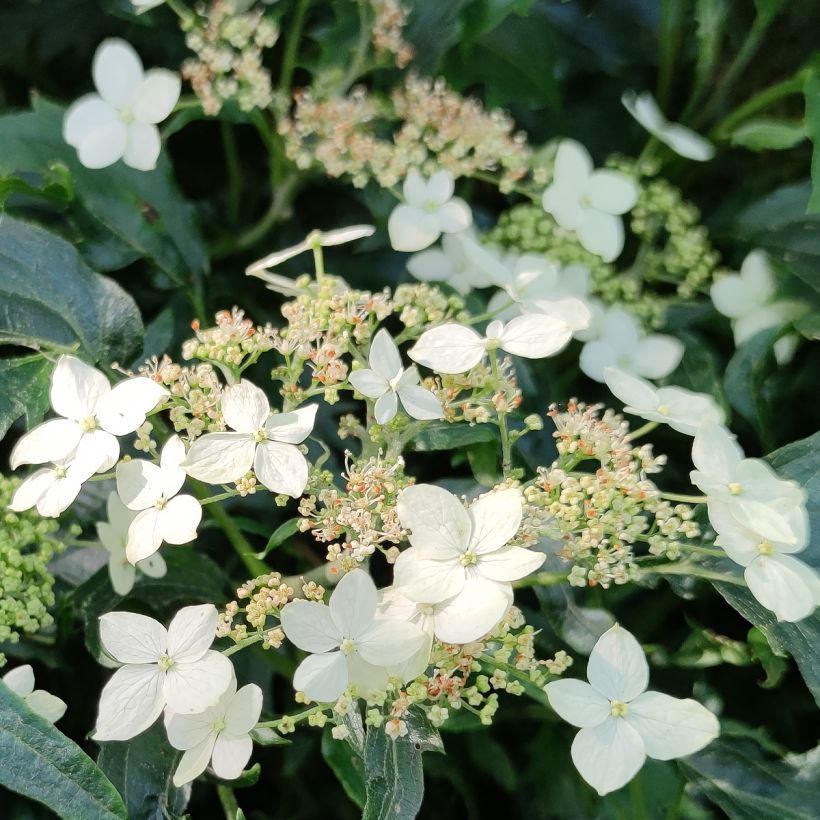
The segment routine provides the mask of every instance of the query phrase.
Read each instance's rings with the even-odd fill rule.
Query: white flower
[[[286,635],[297,647],[311,653],[298,667],[294,676],[294,687],[316,702],[333,702],[351,685],[364,692],[377,688],[374,683],[386,677],[384,668],[397,666],[412,657],[420,648],[425,639],[420,627],[407,622],[389,619],[376,619],[377,590],[370,576],[362,570],[354,570],[342,578],[332,594],[328,605],[296,599],[281,609],[281,624]]]
[[[724,549],[731,559],[745,568],[744,577],[751,592],[764,607],[773,611],[779,621],[795,622],[809,616],[820,602],[820,575],[812,568],[792,555],[805,549],[809,542],[809,518],[804,506],[787,506],[781,511],[790,528],[790,536],[787,542],[766,538],[736,518],[729,503],[709,502],[709,520],[718,534],[716,544]]]
[[[406,202],[397,206],[389,216],[388,231],[392,247],[396,250],[410,252],[423,250],[437,240],[442,233],[455,233],[467,229],[472,223],[472,216],[468,205],[461,198],[453,197],[454,185],[453,177],[446,171],[438,171],[427,180],[414,168],[408,173],[403,186],[403,195]]]
[[[443,418],[443,409],[437,397],[430,391],[419,386],[419,375],[416,367],[403,368],[399,352],[391,336],[384,328],[374,336],[369,353],[370,369],[363,369],[352,372],[348,380],[355,389],[363,395],[376,400],[374,413],[377,423],[386,424],[395,416],[399,399],[409,416],[418,420]]]
[[[690,473],[690,480],[707,496],[710,507],[714,502],[724,503],[738,523],[755,531],[762,537],[780,543],[797,544],[797,537],[790,519],[792,508],[802,508],[805,502],[805,493],[796,483],[779,477],[768,464],[758,459],[747,458],[731,433],[722,426],[713,423],[702,425],[694,437],[692,459],[696,469]]]
[[[647,756],[659,760],[668,760],[696,753],[719,735],[719,721],[710,711],[692,699],[680,699],[646,689],[648,684],[648,668],[643,650],[631,634],[617,624],[600,636],[590,656],[587,669],[588,684],[580,680],[564,679],[551,682],[545,688],[550,704],[560,717],[581,729],[575,737],[571,749],[572,760],[582,777],[601,795],[617,790],[630,781],[642,766]]]
[[[56,518],[73,503],[80,491],[83,483],[96,471],[94,465],[78,462],[70,458],[58,461],[50,467],[37,470],[22,482],[16,491],[9,506],[10,510],[20,512],[35,506],[40,516]]]
[[[163,577],[168,569],[161,555],[156,554],[137,562],[136,566],[129,561],[126,555],[126,547],[129,526],[137,514],[127,508],[116,492],[111,492],[107,501],[108,522],[97,522],[96,528],[99,539],[109,553],[109,574],[113,589],[120,595],[126,596],[134,586],[137,569],[148,576],[156,578]]]
[[[604,370],[608,367],[614,367],[627,373],[649,379],[661,378],[670,374],[680,364],[684,351],[684,346],[677,338],[662,334],[643,335],[636,319],[628,312],[620,308],[611,308],[605,315],[601,324],[601,335],[597,339],[587,342],[581,351],[580,362],[581,370],[589,377],[600,382],[604,382]]]
[[[226,656],[209,648],[214,640],[219,615],[213,604],[183,607],[173,618],[167,630],[158,621],[146,616],[128,612],[108,612],[100,618],[100,640],[105,651],[123,666],[115,672],[102,691],[94,739],[100,741],[130,739],[151,726],[167,705],[173,712],[188,714],[201,712],[216,702],[228,686],[233,676],[233,666]]]
[[[47,721],[53,723],[60,719],[65,713],[67,706],[65,702],[44,690],[34,690],[35,681],[32,667],[27,664],[15,668],[7,672],[2,678],[3,683],[14,693],[25,700],[28,707]]]
[[[250,732],[259,720],[263,701],[262,689],[255,684],[247,684],[237,691],[236,679],[232,677],[226,690],[215,704],[196,714],[179,714],[167,711],[164,720],[169,741],[172,747],[184,752],[173,776],[173,784],[178,787],[192,781],[202,774],[210,761],[215,774],[222,779],[229,780],[238,778],[251,757],[253,745]]]
[[[98,47],[93,60],[92,73],[98,93],[87,94],[72,104],[66,112],[63,124],[63,136],[66,142],[77,149],[80,162],[86,167],[94,169],[107,167],[122,158],[127,165],[138,170],[149,171],[155,167],[161,148],[161,138],[156,124],[167,118],[179,99],[181,82],[178,74],[165,69],[154,69],[144,72],[140,58],[128,43],[120,39],[106,39]]]
[[[638,188],[634,180],[620,172],[608,169],[594,170],[591,158],[584,146],[573,140],[561,140],[556,154],[552,184],[545,190],[542,199],[544,210],[551,214],[562,228],[574,231],[583,247],[609,263],[623,251],[624,231],[620,216],[630,210],[637,202]]]
[[[724,420],[724,415],[711,396],[673,386],[657,388],[649,382],[613,367],[606,367],[604,371],[604,380],[612,393],[626,405],[624,411],[651,421],[669,425],[673,429],[686,435],[694,435],[702,424],[709,423],[721,424]]]
[[[192,477],[214,484],[220,484],[237,481],[252,468],[258,480],[272,492],[297,497],[303,492],[308,480],[308,463],[297,445],[309,435],[313,428],[317,405],[308,405],[287,413],[272,413],[265,392],[245,379],[223,391],[221,404],[224,421],[234,432],[206,434],[195,441],[181,465]]]
[[[392,676],[405,682],[413,680],[424,674],[430,664],[432,647],[434,636],[434,614],[441,605],[422,604],[405,597],[394,585],[379,591],[378,605],[376,617],[408,622],[417,625],[422,631],[425,638],[419,650],[407,660],[389,670]]]
[[[566,316],[555,317],[542,314],[530,314],[516,317],[506,324],[496,320],[489,323],[483,337],[473,328],[455,323],[448,323],[425,331],[408,353],[411,359],[440,373],[457,374],[466,372],[481,362],[487,351],[500,348],[511,354],[528,358],[543,358],[559,352],[571,339],[573,331],[573,314],[568,310]]]
[[[117,490],[125,506],[138,513],[129,526],[126,547],[126,557],[133,565],[156,553],[163,541],[175,545],[188,543],[197,537],[196,531],[202,516],[202,509],[199,501],[190,495],[177,495],[187,475],[180,465],[185,458],[185,447],[179,436],[174,435],[167,441],[161,453],[159,466],[145,460],[134,460],[119,463],[116,470]]]
[[[10,463],[13,470],[22,464],[39,464],[51,461],[60,462],[72,455],[80,470],[90,469],[90,474],[108,469],[116,463],[119,455],[119,445],[116,437],[132,433],[144,423],[146,415],[169,391],[147,377],[130,378],[112,387],[101,372],[72,356],[64,355],[59,358],[51,377],[50,399],[52,408],[61,418],[47,421],[37,426],[18,441],[11,454]]]
[[[511,582],[527,576],[543,563],[546,555],[508,544],[518,531],[522,516],[522,498],[519,489],[508,489],[491,492],[473,502],[467,510],[456,497],[442,488],[431,485],[420,484],[404,489],[399,496],[397,507],[402,528],[409,530],[410,548],[400,554],[395,565],[394,586],[401,595],[419,603],[442,605],[431,612],[435,633],[440,640],[450,643],[467,643],[480,638],[496,626],[513,602]]]
[[[760,249],[749,253],[743,261],[739,274],[731,274],[718,279],[711,287],[710,295],[717,310],[731,319],[735,345],[741,345],[757,333],[765,329],[785,324],[799,318],[807,311],[807,306],[796,301],[775,299],[776,284],[766,253]],[[795,334],[788,334],[775,341],[774,352],[778,364],[788,363],[794,354],[799,337]]]
[[[716,155],[714,145],[690,129],[676,123],[671,123],[666,120],[653,96],[648,91],[638,95],[633,89],[623,92],[621,100],[627,111],[650,133],[682,157],[698,161],[709,161]]]
[[[441,248],[431,248],[415,254],[407,261],[407,269],[413,277],[422,282],[446,282],[462,295],[467,295],[473,288],[483,288],[493,284],[492,280],[472,258],[471,251],[480,247],[473,231],[468,229],[457,233],[445,234],[441,240]]]

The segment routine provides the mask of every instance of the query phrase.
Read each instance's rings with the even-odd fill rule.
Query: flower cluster
[[[399,68],[404,68],[414,57],[414,47],[403,39],[403,30],[410,12],[410,7],[397,0],[370,0],[370,5],[374,15],[371,26],[371,38],[377,57],[392,55],[395,65]]]

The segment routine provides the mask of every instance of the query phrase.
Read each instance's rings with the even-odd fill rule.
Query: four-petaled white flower
[[[219,615],[213,604],[183,607],[174,617],[167,629],[150,617],[128,612],[108,612],[99,619],[102,648],[115,660],[122,664],[105,686],[101,695],[94,739],[99,741],[128,740],[151,726],[167,705],[175,713],[191,714],[201,712],[216,702],[228,686],[233,675],[233,668],[229,659],[219,652],[209,649],[214,639]]]
[[[805,506],[790,505],[781,510],[783,517],[789,525],[791,537],[786,541],[767,538],[734,517],[730,504],[715,501],[709,503],[710,522],[718,534],[716,544],[724,549],[731,559],[745,568],[744,577],[750,591],[763,606],[774,612],[779,621],[795,622],[809,616],[820,603],[820,577],[814,569],[793,555],[805,549],[809,541],[809,521]]]
[[[97,522],[96,528],[99,539],[109,554],[108,570],[113,589],[120,595],[127,595],[134,586],[137,570],[148,576],[156,578],[163,577],[168,569],[161,555],[155,554],[137,562],[136,566],[129,561],[126,555],[126,548],[129,526],[137,514],[127,508],[116,492],[111,492],[107,501],[108,522]]]
[[[125,506],[138,513],[129,526],[126,548],[126,557],[133,565],[156,553],[163,541],[176,545],[188,543],[197,537],[196,531],[202,516],[202,509],[199,501],[190,495],[177,495],[184,483],[186,474],[180,465],[185,458],[185,447],[179,436],[174,435],[167,441],[161,453],[159,466],[145,460],[133,460],[119,463],[116,470],[117,490]]]
[[[179,75],[166,69],[154,69],[144,72],[141,60],[131,45],[120,39],[109,39],[102,42],[95,52],[92,69],[93,79],[98,93],[87,94],[72,104],[66,112],[63,125],[63,137],[68,144],[77,149],[80,162],[90,169],[104,168],[122,158],[127,165],[138,170],[149,171],[155,168],[161,149],[161,139],[157,124],[168,117],[179,99],[181,84]]]
[[[39,425],[22,437],[11,452],[10,462],[13,470],[22,464],[39,464],[52,461],[61,462],[72,454],[78,473],[90,468],[90,474],[108,469],[116,463],[119,455],[119,444],[116,437],[132,433],[144,423],[146,415],[169,391],[147,377],[130,378],[112,387],[101,372],[72,356],[64,355],[59,358],[51,377],[50,397],[52,409],[63,418],[49,420]]]
[[[624,241],[624,228],[620,217],[635,205],[638,195],[638,188],[634,180],[620,172],[608,169],[595,170],[590,156],[584,146],[574,140],[564,139],[559,145],[555,159],[553,181],[543,194],[542,203],[544,210],[551,214],[561,227],[575,232],[583,247],[610,263],[622,252]]]
[[[308,479],[308,463],[297,445],[304,441],[313,429],[317,405],[313,404],[285,413],[272,413],[267,397],[261,389],[245,380],[223,390],[221,404],[224,421],[234,432],[205,434],[193,443],[182,466],[190,476],[214,484],[222,484],[236,481],[253,469],[258,480],[272,492],[298,497],[302,494]]]
[[[50,467],[38,469],[22,482],[16,491],[9,506],[10,510],[20,512],[35,506],[40,516],[56,518],[73,503],[81,489],[82,483],[92,476],[96,468],[69,458],[55,463]]]
[[[736,347],[740,345],[762,330],[791,322],[801,317],[808,309],[806,304],[796,301],[775,298],[776,284],[766,253],[761,250],[754,250],[746,256],[738,274],[731,274],[718,279],[711,287],[710,294],[716,309],[722,314],[730,318]],[[774,353],[778,364],[785,364],[792,358],[799,339],[799,335],[791,333],[781,337],[774,343]]]
[[[632,90],[624,91],[621,99],[622,103],[631,116],[650,133],[682,157],[697,161],[707,161],[712,159],[716,153],[714,145],[690,129],[677,123],[667,121],[653,96],[648,92],[639,94]]]
[[[617,624],[602,635],[591,652],[587,669],[588,683],[574,679],[564,679],[551,682],[545,688],[550,704],[560,717],[580,729],[571,746],[572,760],[584,780],[603,795],[621,788],[637,774],[647,757],[667,761],[697,752],[719,735],[719,723],[714,714],[692,699],[679,699],[654,691],[646,691],[648,683],[648,667],[643,650],[631,634]]]
[[[484,270],[474,262],[471,253],[480,246],[473,231],[469,229],[458,233],[446,234],[441,238],[441,248],[431,248],[415,254],[407,261],[407,269],[413,277],[422,282],[445,282],[462,295],[468,294],[471,290],[490,286],[493,282]]]
[[[249,734],[258,721],[261,712],[263,700],[262,690],[255,684],[248,684],[237,690],[236,680],[232,677],[226,690],[215,704],[196,714],[182,714],[166,711],[164,720],[169,742],[172,747],[184,752],[173,776],[174,785],[179,787],[195,779],[204,772],[210,760],[214,773],[222,779],[229,780],[239,777],[251,757],[254,744]]]
[[[406,488],[399,496],[397,507],[402,528],[409,530],[410,548],[400,554],[395,564],[394,585],[397,592],[409,599],[419,603],[439,605],[430,611],[436,636],[444,642],[462,644],[481,638],[496,626],[514,601],[511,582],[527,576],[543,563],[546,555],[508,544],[520,527],[522,515],[522,499],[520,491],[510,488],[489,493],[475,501],[467,510],[454,495],[437,486],[420,484]]]
[[[511,354],[528,358],[542,358],[554,355],[564,348],[572,337],[575,324],[583,318],[573,310],[578,300],[565,300],[568,311],[557,310],[558,315],[529,314],[516,317],[506,324],[496,319],[489,323],[483,337],[471,327],[453,323],[448,323],[425,331],[408,353],[409,357],[418,363],[444,374],[458,374],[466,372],[481,362],[487,351],[500,348]]]
[[[781,479],[768,464],[759,459],[745,458],[743,451],[730,432],[718,424],[704,424],[698,430],[693,441],[692,458],[696,470],[690,472],[690,480],[707,496],[710,507],[715,502],[725,503],[731,514],[739,524],[759,533],[762,538],[785,544],[795,544],[799,541],[788,516],[791,508],[802,508],[805,503],[805,491],[793,481]]]
[[[34,690],[35,680],[32,666],[27,664],[15,668],[7,672],[2,678],[2,682],[14,693],[25,700],[27,706],[47,721],[53,723],[60,719],[65,713],[67,706],[63,700],[43,690]]]
[[[670,374],[678,365],[683,357],[684,346],[677,338],[663,334],[643,335],[636,318],[622,308],[612,308],[602,317],[600,337],[587,342],[582,349],[579,363],[582,371],[589,377],[600,382],[604,382],[604,370],[608,367],[614,367],[627,373],[649,379],[661,378]]]
[[[385,668],[396,667],[413,657],[425,641],[424,632],[417,626],[408,622],[376,617],[378,594],[374,583],[365,571],[356,569],[344,576],[331,595],[328,605],[296,599],[281,609],[281,624],[286,635],[297,647],[311,653],[298,667],[294,676],[294,687],[316,702],[333,702],[350,686],[355,686],[362,695],[377,687],[385,676]]]
[[[667,424],[673,429],[686,435],[695,435],[700,426],[707,423],[720,424],[724,421],[724,415],[711,396],[674,386],[657,388],[648,381],[613,367],[604,368],[604,380],[612,393],[626,405],[624,411],[653,422]]]
[[[389,333],[384,329],[380,329],[373,339],[369,354],[370,369],[363,369],[352,372],[347,380],[360,394],[375,400],[374,415],[378,424],[386,424],[396,415],[399,400],[409,416],[418,420],[439,419],[443,417],[443,409],[438,399],[431,391],[419,386],[420,377],[415,366],[404,370],[398,349]]]
[[[398,205],[392,212],[388,221],[388,231],[392,247],[396,250],[410,252],[423,250],[437,240],[442,233],[456,233],[469,228],[472,223],[472,215],[469,207],[462,199],[453,196],[454,180],[449,172],[442,170],[435,173],[427,180],[414,168],[408,173],[403,186],[404,203]]]

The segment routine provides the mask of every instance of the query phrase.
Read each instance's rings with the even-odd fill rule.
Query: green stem
[[[503,312],[516,305],[516,302],[512,299],[493,311],[475,315],[465,322],[465,324],[473,325],[485,321],[491,320]]]
[[[180,0],[165,0],[165,4],[175,13],[183,24],[187,26],[194,17],[194,13]]]
[[[315,277],[317,284],[320,284],[325,275],[325,271],[323,255],[323,247],[318,239],[312,243],[312,250],[314,259],[315,271]]]
[[[724,558],[726,557],[726,553],[721,550],[704,547],[698,545],[678,544],[678,548],[685,551],[707,555],[715,557]]]
[[[678,575],[698,578],[706,580],[721,582],[746,587],[745,581],[740,577],[712,571],[704,569],[692,564],[681,563],[679,564],[670,564],[649,568],[642,568],[640,573],[645,574],[668,575]]]
[[[307,11],[313,0],[298,0],[292,19],[288,28],[288,34],[282,61],[279,89],[283,95],[289,96],[292,84],[293,75],[295,68],[298,51]]]
[[[255,725],[260,728],[270,728],[277,729],[280,725],[282,720],[285,718],[289,719],[292,723],[299,723],[305,721],[311,716],[318,713],[327,711],[332,707],[327,704],[322,705],[318,704],[304,711],[291,715],[285,715],[276,720],[260,722]]]
[[[661,497],[667,500],[693,504],[697,504],[706,503],[708,500],[707,496],[703,495],[699,496],[695,495],[680,494],[665,492],[661,492]]]
[[[659,422],[648,422],[641,427],[627,435],[625,439],[627,441],[633,441],[641,437],[650,432],[659,426]]]
[[[739,124],[758,112],[767,108],[773,103],[790,95],[802,93],[804,88],[805,78],[801,72],[794,77],[776,84],[756,94],[729,113],[712,131],[710,135],[713,139],[727,138]]]
[[[233,125],[225,121],[220,121],[220,129],[225,156],[225,160],[228,178],[228,197],[226,213],[228,223],[235,226],[238,222],[242,183],[239,159]]]
[[[500,433],[502,450],[502,473],[506,479],[512,467],[511,446],[506,420],[506,413],[503,411],[498,411],[498,424]],[[500,385],[501,380],[497,358],[497,351],[494,349],[489,351],[489,356],[491,365],[492,373],[496,382]]]
[[[513,583],[513,588],[523,588],[539,586],[549,586],[558,585],[567,582],[567,573],[553,573],[544,572],[531,575]]]
[[[245,638],[232,646],[222,650],[222,655],[229,656],[238,652],[247,647],[258,643],[264,639],[266,633],[256,633]]]
[[[225,814],[226,820],[236,820],[239,810],[239,806],[234,794],[233,788],[225,784],[221,783],[217,785],[217,793],[222,807]]]
[[[112,471],[101,474],[97,474],[88,479],[90,481],[100,481],[112,479],[116,477],[116,471]]]
[[[682,18],[682,4],[677,0],[662,0],[661,7],[661,22],[659,34],[659,68],[656,94],[656,98],[662,110],[665,110],[669,95],[677,55],[681,40]]]
[[[212,496],[206,498],[200,499],[200,505],[203,506],[240,495],[239,491],[227,491],[223,493]]]
[[[362,0],[358,3],[359,17],[359,38],[348,69],[340,86],[339,93],[345,94],[354,82],[364,74],[366,69],[366,59],[371,39],[371,32],[367,12],[368,3]]]

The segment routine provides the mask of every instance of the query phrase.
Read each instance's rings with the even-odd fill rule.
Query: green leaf
[[[4,437],[12,423],[24,415],[28,430],[42,419],[49,406],[50,375],[52,367],[51,362],[39,355],[0,360],[0,382],[3,386],[0,396],[0,440]]]
[[[256,726],[250,733],[252,738],[255,743],[262,746],[283,745],[291,745],[292,741],[282,736],[270,727],[260,727]]]
[[[126,820],[130,817],[117,791],[91,759],[76,745],[51,724],[29,709],[25,702],[4,685],[0,686],[0,785],[46,805],[58,816],[67,820]]]
[[[791,148],[802,142],[807,137],[805,125],[801,122],[788,122],[762,118],[747,121],[733,132],[730,137],[732,143],[754,151],[777,150],[783,150]]]
[[[813,145],[813,149],[811,165],[812,191],[806,213],[811,214],[820,214],[820,74],[814,72],[809,74],[804,86],[806,128]]]
[[[809,313],[795,321],[795,329],[803,335],[807,339],[815,341],[820,340],[820,307],[815,306]]]
[[[81,356],[94,362],[127,361],[141,349],[143,327],[139,312],[132,298],[113,281],[96,273],[87,267],[71,244],[41,227],[5,215],[0,225],[0,345],[4,342],[38,348],[42,346],[69,350],[79,343]]]
[[[191,784],[178,788],[173,785],[172,777],[182,755],[170,746],[167,740],[162,722],[158,721],[149,730],[126,742],[109,742],[100,744],[101,750],[98,756],[98,764],[118,789],[124,800],[128,811],[128,820],[175,820],[183,815],[190,798]]]
[[[432,451],[458,449],[480,442],[497,441],[498,434],[496,428],[488,424],[455,424],[442,421],[435,421],[428,424],[411,440],[413,447],[416,451]]]
[[[366,798],[364,775],[364,764],[362,756],[356,753],[350,744],[344,741],[336,740],[331,736],[331,727],[327,726],[322,736],[321,749],[323,757],[334,773],[337,779],[352,802],[360,809],[364,807]]]
[[[499,460],[500,456],[497,443],[493,441],[477,442],[466,451],[471,470],[477,482],[485,487],[492,488],[501,480],[501,474],[499,466]]]
[[[698,43],[698,56],[695,70],[696,84],[698,88],[702,87],[712,75],[721,52],[721,45],[728,15],[727,0],[697,0],[694,12],[697,25],[696,35]]]
[[[269,539],[264,549],[255,555],[258,559],[264,559],[270,551],[276,548],[289,538],[299,532],[299,523],[301,519],[297,517],[289,520],[278,526]]]
[[[747,639],[751,658],[761,664],[766,674],[766,679],[760,683],[761,687],[768,689],[776,687],[781,682],[789,667],[787,660],[781,655],[774,652],[762,631],[753,626],[749,631]]]

